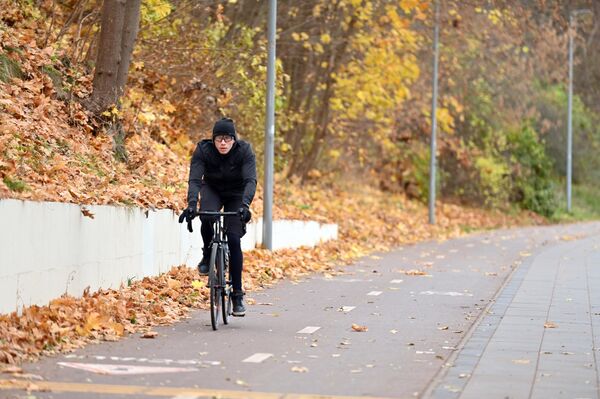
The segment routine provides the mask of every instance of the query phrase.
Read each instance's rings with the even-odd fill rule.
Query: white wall
[[[172,210],[146,211],[141,209],[109,206],[85,206],[94,215],[94,219],[84,216],[79,205],[49,202],[39,202],[4,199],[0,201],[0,314],[14,311],[21,307],[34,304],[43,305],[65,293],[79,297],[88,285],[92,292],[100,288],[117,288],[129,278],[141,279],[145,276],[153,276],[169,270],[174,265],[186,264],[194,268],[201,256],[200,222],[196,219],[194,223],[194,233],[188,233],[185,223],[177,223],[178,216]],[[273,249],[289,247],[313,246],[324,240],[337,239],[337,224],[320,225],[315,222],[291,221],[273,221]],[[262,220],[248,225],[248,233],[242,238],[242,248],[246,250],[262,244]]]

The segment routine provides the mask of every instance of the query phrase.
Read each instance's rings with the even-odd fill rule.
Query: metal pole
[[[274,124],[275,90],[275,70],[276,48],[276,10],[277,4],[276,0],[269,0],[268,23],[268,53],[267,76],[267,86],[266,109],[264,162],[264,184],[263,207],[263,247],[272,251],[272,217],[273,195],[274,155],[274,140],[275,128]]]
[[[436,187],[436,141],[437,119],[436,115],[437,109],[438,83],[438,70],[439,48],[439,0],[435,0],[435,17],[434,40],[434,51],[433,74],[433,87],[431,121],[432,128],[431,137],[430,171],[429,198],[429,224],[435,224],[435,209]]]
[[[569,37],[569,69],[568,76],[569,74],[568,93],[568,121],[567,144],[567,154],[566,159],[567,163],[566,167],[567,169],[566,173],[567,177],[566,187],[567,193],[567,211],[571,213],[571,194],[572,186],[571,188],[572,174],[572,102],[573,80],[573,38],[572,25],[575,17],[572,12],[569,19],[569,27],[568,31]]]

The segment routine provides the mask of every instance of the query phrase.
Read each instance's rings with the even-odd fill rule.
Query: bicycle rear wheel
[[[219,281],[219,276],[217,264],[218,254],[218,245],[214,243],[211,253],[209,268],[210,297],[211,324],[214,331],[218,329],[219,316],[221,306],[222,288]]]

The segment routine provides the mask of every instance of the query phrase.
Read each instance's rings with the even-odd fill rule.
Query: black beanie
[[[236,141],[237,139],[236,132],[234,123],[232,119],[228,118],[223,118],[216,122],[213,128],[213,137],[220,135],[228,135],[232,136]]]

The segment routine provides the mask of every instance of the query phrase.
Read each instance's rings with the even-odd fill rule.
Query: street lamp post
[[[274,150],[275,118],[274,114],[275,104],[275,82],[276,38],[276,14],[277,0],[269,0],[268,23],[268,48],[267,81],[266,116],[265,121],[264,188],[263,203],[263,246],[269,250],[273,250],[272,237],[272,217],[273,195],[274,155]]]
[[[572,104],[573,82],[573,64],[574,42],[573,26],[577,19],[575,19],[578,15],[592,12],[588,9],[577,9],[579,10],[574,10],[570,13],[568,35],[569,33],[569,69],[568,76],[569,74],[568,91],[568,115],[567,142],[566,171],[566,177],[567,211],[571,213],[572,205],[572,143],[573,139],[572,134]]]
[[[432,110],[431,114],[432,122],[430,158],[430,170],[429,193],[429,224],[435,224],[435,209],[436,187],[436,151],[437,109],[438,83],[439,37],[439,0],[435,0],[435,17],[434,40],[434,51],[433,74],[432,81],[433,79]]]

